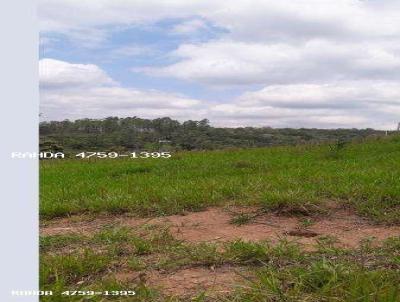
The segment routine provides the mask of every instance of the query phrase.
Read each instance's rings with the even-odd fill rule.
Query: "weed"
[[[233,224],[240,226],[243,225],[250,223],[253,218],[253,216],[247,213],[240,213],[231,218],[230,223]]]
[[[302,219],[301,218],[300,223],[301,225],[306,228],[311,226],[316,223],[311,219],[313,218],[306,217]]]
[[[95,253],[89,249],[85,249],[81,254],[57,255],[46,255],[41,257],[40,276],[41,283],[44,284],[55,282],[61,282],[64,284],[71,284],[80,281],[84,281],[87,279],[94,278],[98,274],[104,271],[112,260],[105,255]]]
[[[44,252],[50,250],[59,249],[67,247],[73,245],[81,245],[86,239],[85,237],[81,235],[71,234],[59,234],[61,235],[45,236],[40,236],[39,239],[39,246],[41,251]]]
[[[226,252],[225,256],[229,258],[232,262],[237,264],[239,263],[243,264],[256,263],[260,264],[261,263],[267,263],[271,258],[269,246],[266,244],[249,242],[245,242],[241,240],[239,240],[228,244],[226,247]]]

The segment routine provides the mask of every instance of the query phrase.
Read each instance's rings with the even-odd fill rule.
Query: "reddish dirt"
[[[115,276],[118,280],[128,282],[143,282],[152,287],[160,288],[164,294],[166,294],[170,296],[189,297],[196,293],[200,293],[206,290],[208,295],[219,295],[230,292],[235,288],[236,284],[243,280],[243,276],[248,274],[244,268],[226,266],[215,268],[216,269],[202,267],[188,268],[166,273],[162,273],[157,271],[151,271],[144,273],[134,273],[130,272],[126,273],[121,273]]]
[[[274,243],[283,238],[301,243],[304,249],[309,250],[315,249],[317,240],[323,236],[334,236],[337,240],[337,245],[349,248],[357,247],[362,239],[369,238],[375,238],[374,244],[378,244],[388,237],[400,236],[400,226],[385,226],[373,224],[369,221],[358,216],[351,210],[333,206],[327,214],[319,217],[284,216],[274,213],[263,213],[256,208],[247,207],[225,208],[211,208],[205,211],[192,213],[147,219],[124,216],[104,216],[93,219],[83,216],[52,220],[40,228],[42,235],[49,235],[75,233],[88,235],[100,230],[104,227],[112,225],[136,228],[145,225],[151,225],[168,226],[171,233],[178,239],[193,243],[202,242],[224,242],[239,239],[250,241],[268,240]],[[208,295],[220,296],[230,292],[243,280],[243,276],[249,276],[250,272],[243,268],[225,266],[216,268],[198,267],[183,268],[173,272],[165,272],[154,270],[143,272],[120,272],[115,276],[118,280],[137,283],[142,282],[153,287],[159,288],[164,294],[181,297],[189,297],[206,290]],[[232,223],[232,218],[241,213],[245,213],[253,218],[246,224],[239,226]]]
[[[231,292],[237,282],[240,278],[232,268],[218,268],[214,270],[198,267],[200,268],[193,268],[181,270],[171,274],[165,275],[160,275],[150,278],[149,282],[160,286],[165,293],[169,295],[182,296],[189,296],[193,293],[205,291],[209,294],[216,294],[218,295],[224,293]]]
[[[352,248],[359,245],[360,240],[367,238],[374,238],[378,243],[388,237],[400,235],[400,227],[376,225],[354,214],[351,210],[336,208],[329,214],[322,217],[309,217],[312,223],[307,227],[301,222],[304,218],[295,216],[291,217],[270,213],[259,215],[248,223],[240,226],[230,223],[234,213],[245,212],[257,213],[257,208],[234,208],[229,210],[222,208],[211,208],[206,211],[148,219],[130,217],[126,216],[105,217],[88,220],[83,217],[79,217],[54,220],[41,227],[41,235],[48,235],[72,233],[90,234],[107,225],[120,225],[136,227],[146,224],[169,226],[171,232],[176,238],[189,242],[224,242],[239,239],[250,241],[268,240],[274,242],[281,238],[286,238],[296,241],[309,247],[315,245],[316,240],[322,236],[334,236],[340,246]]]
[[[242,239],[248,241],[255,241],[272,239],[276,239],[281,233],[286,232],[297,226],[297,218],[293,217],[287,217],[272,215],[261,216],[247,224],[239,226],[231,223],[233,215],[227,211],[217,208],[212,208],[206,211],[193,213],[185,216],[171,216],[164,219],[163,223],[170,225],[170,229],[176,238],[191,242],[200,242],[211,241],[220,242],[231,241],[237,239]]]

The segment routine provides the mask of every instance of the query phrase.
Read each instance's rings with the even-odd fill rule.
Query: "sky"
[[[40,80],[40,109],[43,120],[54,120],[135,116],[143,118],[170,117],[179,121],[209,119],[212,125],[226,127],[254,126],[258,127],[327,128],[361,128],[394,129],[400,120],[400,0],[226,0],[39,0],[40,46],[39,74]]]

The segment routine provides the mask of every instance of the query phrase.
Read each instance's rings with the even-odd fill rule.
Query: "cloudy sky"
[[[355,128],[393,129],[400,118],[400,0],[232,0],[228,1],[204,0],[40,0],[38,11],[41,29],[39,66],[41,93],[41,111],[45,120],[138,116],[146,119],[167,116],[180,120],[208,118],[215,126],[261,126],[284,127]]]

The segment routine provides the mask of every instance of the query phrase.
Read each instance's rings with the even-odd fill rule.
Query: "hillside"
[[[282,207],[306,207],[311,211],[326,200],[336,200],[351,204],[362,214],[384,222],[395,223],[399,222],[400,212],[400,140],[397,136],[346,144],[304,145],[300,146],[201,152],[175,152],[170,159],[107,159],[41,161],[41,215],[45,217],[64,216],[87,211],[116,213],[129,212],[150,216],[172,214],[203,209],[208,206],[230,203],[252,205],[257,205],[270,209]]]

